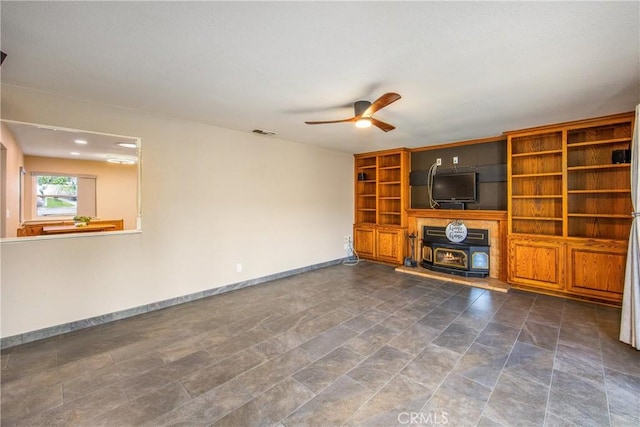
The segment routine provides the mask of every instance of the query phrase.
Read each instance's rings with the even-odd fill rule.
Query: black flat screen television
[[[432,195],[432,199],[437,202],[475,202],[477,197],[477,173],[460,173],[458,174],[437,174],[433,176]]]

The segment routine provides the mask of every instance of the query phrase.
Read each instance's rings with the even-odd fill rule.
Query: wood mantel
[[[456,219],[469,219],[478,220],[501,221],[507,221],[507,211],[497,210],[458,210],[436,209],[407,209],[407,215],[418,218],[433,218]]]
[[[495,210],[457,210],[435,209],[407,209],[408,229],[408,234],[414,233],[422,239],[422,227],[425,225],[444,226],[452,220],[463,220],[468,227],[473,228],[482,228],[490,230],[491,262],[491,266],[490,277],[506,282],[507,278],[507,211]]]

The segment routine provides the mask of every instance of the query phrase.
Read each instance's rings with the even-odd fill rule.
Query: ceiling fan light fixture
[[[359,118],[355,123],[356,127],[361,128],[366,128],[371,127],[372,124],[370,119],[368,118]]]
[[[401,98],[399,94],[393,92],[389,92],[382,95],[372,103],[368,101],[356,101],[354,104],[354,116],[349,118],[339,120],[317,121],[305,121],[306,124],[311,125],[338,123],[343,123],[347,122],[351,123],[355,123],[356,127],[361,128],[365,128],[375,126],[384,132],[388,132],[396,128],[393,125],[383,122],[372,117],[376,112]]]

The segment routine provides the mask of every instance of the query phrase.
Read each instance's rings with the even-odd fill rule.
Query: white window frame
[[[97,191],[97,176],[93,175],[73,174],[50,172],[31,172],[32,189],[31,193],[32,199],[32,221],[55,220],[65,220],[72,219],[75,215],[64,215],[54,216],[50,215],[42,216],[38,216],[37,203],[38,196],[37,191],[38,190],[37,177],[40,176],[76,177],[78,184],[78,189],[77,193],[78,203],[80,203],[80,180],[85,179],[93,180],[94,189],[92,193],[92,200],[84,201],[83,204],[90,209],[89,215],[84,212],[82,212],[75,214],[77,215],[90,216],[94,218],[97,217],[97,199],[96,195]]]

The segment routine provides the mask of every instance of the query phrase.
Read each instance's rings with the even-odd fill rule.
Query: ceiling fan
[[[340,120],[324,121],[306,121],[305,123],[310,125],[349,122],[355,122],[356,126],[363,128],[373,125],[386,132],[396,129],[393,125],[383,122],[372,117],[373,114],[379,110],[387,106],[401,98],[399,94],[390,92],[382,95],[372,103],[368,101],[356,101],[354,104],[354,117]]]

